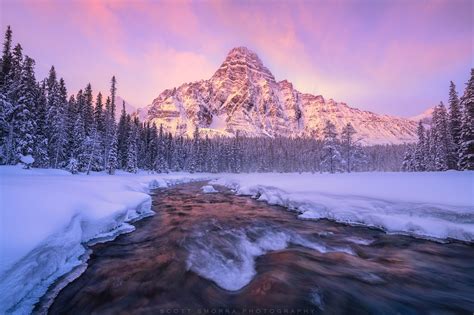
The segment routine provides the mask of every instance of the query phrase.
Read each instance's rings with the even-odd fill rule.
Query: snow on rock
[[[21,162],[28,165],[34,163],[34,159],[31,155],[27,155],[25,156],[21,156]]]
[[[18,166],[1,166],[0,174],[0,314],[10,313],[27,314],[31,312],[34,305],[56,279],[82,264],[87,257],[84,244],[88,242],[94,243],[112,239],[119,234],[133,231],[134,227],[128,223],[153,214],[151,207],[151,197],[147,194],[151,188],[163,187],[196,179],[203,179],[205,175],[172,174],[148,175],[144,174],[134,175],[122,173],[114,176],[101,174],[97,176],[73,175],[64,171],[31,169],[25,170]]]
[[[211,185],[206,185],[202,187],[202,191],[205,193],[214,193],[219,192]]]
[[[319,219],[324,218],[350,224],[357,224],[380,228],[390,233],[400,233],[423,237],[444,239],[450,238],[473,242],[474,238],[474,172],[450,172],[402,173],[361,173],[339,174],[251,174],[229,175],[214,181],[213,184],[220,184],[234,189],[238,194],[251,195],[270,204],[280,205],[299,213],[300,219]]]
[[[362,143],[369,144],[416,142],[416,132],[417,122],[407,119],[385,115],[380,115],[348,106],[344,103],[325,98],[320,95],[314,95],[298,92],[288,80],[277,82],[271,72],[264,65],[257,54],[245,47],[237,47],[230,51],[221,65],[210,79],[196,82],[182,84],[181,86],[163,91],[148,107],[141,112],[140,116],[158,125],[162,125],[165,130],[174,134],[192,136],[195,126],[199,126],[205,135],[214,136],[232,136],[236,134],[255,137],[280,136],[312,136],[322,130],[327,120],[335,124],[338,132],[350,122],[357,131],[357,137],[362,137]]]

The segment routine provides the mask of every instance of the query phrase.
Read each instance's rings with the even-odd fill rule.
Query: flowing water
[[[206,183],[193,183],[153,192],[153,205],[156,215],[135,223],[136,231],[120,236],[112,242],[94,245],[87,269],[81,276],[66,286],[56,298],[49,310],[50,314],[64,313],[129,314],[257,314],[337,314],[342,313],[365,314],[471,314],[474,310],[474,245],[457,242],[441,243],[397,235],[388,235],[379,230],[344,225],[324,220],[310,221],[297,219],[295,214],[276,206],[271,206],[244,196],[236,196],[224,188],[218,186],[219,193],[205,194],[200,188]]]

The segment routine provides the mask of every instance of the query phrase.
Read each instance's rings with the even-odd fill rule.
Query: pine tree
[[[102,97],[102,94],[99,92],[96,99],[96,103],[94,111],[94,117],[97,128],[98,132],[104,135],[105,131],[105,115]]]
[[[341,160],[341,156],[339,150],[339,145],[337,141],[337,135],[336,128],[334,124],[328,120],[325,125],[323,132],[324,138],[323,155],[323,159],[322,163],[325,170],[327,170],[331,173],[336,172],[339,168]]]
[[[128,130],[127,144],[126,147],[127,151],[126,166],[125,170],[132,173],[136,173],[138,171],[137,162],[137,130],[138,126],[134,123],[131,123],[131,124]]]
[[[94,149],[96,156],[92,164],[92,170],[97,171],[101,171],[105,169],[105,163],[106,165],[105,157],[106,125],[106,121],[104,108],[102,98],[102,94],[99,92],[96,99],[96,104],[94,110],[94,122],[93,137],[95,141],[96,148]]]
[[[86,153],[88,156],[88,162],[86,170],[88,176],[90,173],[90,171],[101,171],[103,166],[102,156],[100,153],[100,148],[99,133],[94,122],[91,132],[91,135],[86,137],[85,146]]]
[[[71,132],[73,128],[77,117],[73,117],[73,122],[68,122],[67,112],[68,108],[67,91],[65,83],[63,79],[58,80],[55,68],[53,65],[50,69],[46,82],[47,92],[47,124],[48,152],[51,167],[58,168],[63,166],[68,163],[68,152],[65,150],[69,149],[68,144],[70,140],[68,137],[68,131],[72,137],[73,136]],[[71,130],[68,130],[69,126]]]
[[[34,164],[35,167],[45,168],[49,166],[48,143],[47,114],[46,84],[44,80],[41,85],[39,85],[37,89],[36,102],[36,108],[35,112],[36,120],[36,132],[35,130],[36,137],[35,146],[33,156],[35,161]]]
[[[434,134],[433,141],[435,141],[436,150],[435,165],[435,169],[438,171],[442,171],[450,169],[454,169],[456,161],[454,147],[450,132],[449,131],[449,125],[447,113],[446,109],[442,101],[435,109],[433,116],[433,130]]]
[[[343,157],[345,164],[345,168],[347,172],[351,172],[353,167],[353,164],[355,156],[355,145],[354,140],[353,138],[356,133],[356,131],[350,123],[349,123],[342,129],[341,136],[341,142],[342,146]]]
[[[76,121],[74,125],[74,135],[72,153],[72,158],[77,161],[77,166],[79,171],[83,171],[87,169],[89,155],[87,154],[86,145],[86,133],[84,127],[84,122],[81,111],[77,117]]]
[[[9,161],[9,155],[13,150],[13,127],[12,120],[13,110],[13,106],[7,99],[4,93],[0,91],[0,164],[7,164]]]
[[[115,174],[115,171],[118,165],[118,156],[117,158],[118,152],[118,146],[117,135],[114,129],[111,133],[111,138],[110,149],[108,154],[107,169],[109,175],[111,175]]]
[[[55,96],[53,103],[49,109],[50,115],[49,117],[50,121],[49,127],[51,132],[50,141],[51,154],[50,159],[52,159],[52,167],[57,168],[62,167],[67,159],[67,155],[66,151],[68,142],[67,125],[67,118],[65,108],[66,110],[68,106],[66,85],[62,77],[54,89]]]
[[[425,129],[421,121],[420,121],[417,129],[418,141],[415,148],[413,155],[414,170],[417,171],[425,171],[426,169],[426,164],[425,159],[427,154],[426,149]]]
[[[158,132],[155,124],[153,122],[153,124],[149,129],[149,136],[147,148],[147,169],[152,170],[154,170],[155,163],[158,152]]]
[[[104,168],[109,170],[108,164],[110,151],[112,148],[112,143],[117,136],[116,133],[116,127],[115,118],[112,111],[112,104],[109,96],[106,101],[105,112],[104,114],[105,118],[105,125],[104,148],[104,161],[105,163]],[[118,159],[117,155],[114,159]],[[114,168],[118,167],[115,164]]]
[[[66,140],[65,150],[66,162],[68,165],[70,156],[72,151],[73,143],[74,133],[73,129],[77,118],[76,115],[76,105],[75,96],[72,94],[67,103],[65,113],[65,118]]]
[[[33,155],[35,143],[35,135],[36,123],[34,115],[35,107],[36,85],[36,81],[34,73],[34,60],[27,56],[25,56],[20,79],[17,92],[19,96],[15,105],[14,128],[16,137],[14,149],[15,155],[15,160],[18,162],[21,156]]]
[[[14,107],[20,95],[19,90],[20,81],[22,76],[24,59],[21,45],[17,44],[13,50],[11,61],[11,66],[9,71],[5,78],[5,83],[3,89],[4,89],[4,93],[8,101],[10,101]]]
[[[83,116],[85,127],[86,135],[91,136],[93,132],[94,124],[94,115],[93,98],[91,84],[89,83],[86,87],[83,94],[84,98],[84,103],[82,108],[83,112]]]
[[[158,136],[158,145],[157,147],[158,149],[156,158],[155,169],[158,173],[168,172],[168,167],[166,157],[166,150],[165,137],[162,124],[160,126]]]
[[[5,34],[5,38],[3,46],[3,50],[1,59],[0,64],[1,71],[0,72],[0,92],[2,92],[6,82],[6,78],[8,77],[10,70],[12,66],[12,56],[11,52],[12,38],[12,32],[10,26],[7,26],[7,29]]]
[[[113,118],[114,122],[115,120],[115,114],[116,106],[115,102],[116,98],[116,90],[117,92],[116,84],[117,84],[115,76],[113,76],[111,80],[111,87],[110,91],[111,95],[110,96],[111,114]]]
[[[411,147],[406,151],[402,164],[402,170],[404,171],[411,172],[415,171],[415,166],[414,159],[413,148]]]
[[[462,170],[474,170],[474,69],[471,69],[471,75],[466,87],[462,100],[462,105],[463,109],[462,114],[461,135],[460,139],[458,167]]]
[[[451,80],[449,91],[449,132],[450,132],[453,144],[453,151],[454,149],[453,158],[454,168],[457,169],[459,161],[458,153],[459,151],[461,139],[461,132],[462,114],[460,108],[460,103],[456,89],[454,84]]]
[[[428,154],[425,157],[425,169],[428,171],[434,171],[436,170],[435,163],[437,154],[437,150],[435,138],[436,138],[433,128],[430,128],[426,133],[426,142],[427,150]]]
[[[118,125],[118,132],[117,136],[118,142],[118,167],[125,170],[127,163],[127,158],[128,154],[127,141],[129,135],[130,121],[130,116],[126,114],[125,107],[125,102],[123,102],[122,110]]]
[[[193,134],[193,139],[191,147],[191,153],[189,158],[189,162],[188,171],[192,173],[198,171],[198,165],[199,161],[198,160],[199,153],[200,147],[199,149],[200,143],[199,132],[199,128],[196,124],[195,129],[195,130]]]
[[[79,167],[77,159],[73,157],[71,157],[68,161],[68,163],[66,167],[67,170],[73,174],[77,174],[79,170]]]

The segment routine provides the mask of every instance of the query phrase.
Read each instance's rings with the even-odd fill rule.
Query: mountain
[[[299,92],[286,80],[276,81],[273,75],[263,64],[259,57],[252,51],[244,47],[239,47],[231,50],[220,67],[210,79],[184,84],[176,88],[164,90],[147,108],[146,119],[164,127],[168,131],[178,135],[191,135],[197,125],[201,131],[211,136],[218,135],[231,136],[237,134],[249,136],[321,136],[321,130],[327,120],[333,121],[339,131],[350,121],[365,144],[399,143],[415,141],[416,135],[416,122],[406,119],[383,115],[361,110],[319,95],[313,95]]]
[[[137,112],[137,108],[129,103],[121,97],[120,96],[116,96],[115,98],[115,102],[117,110],[115,112],[116,120],[118,121],[120,117],[122,109],[123,103],[125,103],[125,110],[127,113],[132,115],[133,114]]]
[[[409,119],[417,122],[422,121],[423,124],[427,125],[431,125],[432,117],[434,111],[434,107],[430,107],[432,108],[429,108],[422,113],[418,115],[409,118]]]

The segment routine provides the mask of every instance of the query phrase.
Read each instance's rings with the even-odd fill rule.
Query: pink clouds
[[[364,0],[346,1],[266,1],[258,2],[236,1],[153,1],[91,0],[64,2],[60,1],[20,1],[6,0],[2,6],[5,10],[6,21],[22,36],[18,41],[31,43],[32,47],[41,47],[34,56],[40,64],[43,59],[57,64],[59,70],[66,69],[72,91],[88,83],[76,81],[86,78],[101,90],[107,89],[110,75],[116,74],[120,83],[120,94],[134,105],[145,106],[164,89],[189,81],[209,78],[232,47],[245,45],[256,51],[278,79],[289,79],[299,90],[324,95],[375,111],[411,115],[415,109],[406,99],[439,101],[443,94],[437,89],[453,79],[461,84],[473,63],[472,2],[468,0],[446,1],[436,0],[414,1],[402,0],[397,2]],[[61,46],[43,44],[38,37],[25,29],[38,30],[44,39],[54,42],[58,36],[62,39]],[[62,58],[73,60],[78,64],[62,63]],[[25,9],[31,12],[27,19],[22,19]],[[84,69],[85,61],[81,63],[81,57],[89,63],[89,69]],[[401,98],[395,91],[403,91],[405,98]],[[432,104],[418,104],[420,110]]]

